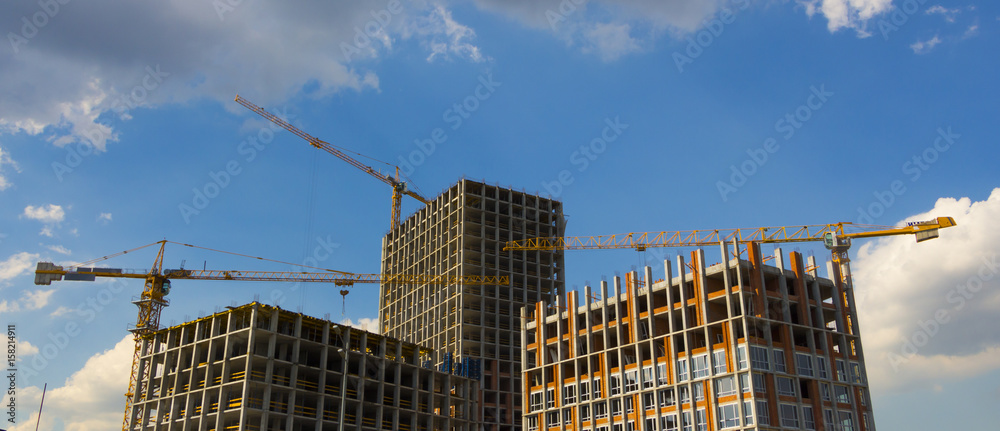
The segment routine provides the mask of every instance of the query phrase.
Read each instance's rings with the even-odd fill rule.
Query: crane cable
[[[166,242],[183,246],[221,253],[250,258],[277,263],[284,264],[306,268],[314,269],[346,275],[357,275],[354,273],[335,270],[326,268],[316,267],[305,265],[301,265],[288,262],[271,259],[249,255],[239,253],[231,252],[188,244],[171,241],[166,241]]]

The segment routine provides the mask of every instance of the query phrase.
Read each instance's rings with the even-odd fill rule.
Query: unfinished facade
[[[138,383],[139,399],[132,410],[143,416],[131,419],[134,430],[287,430],[291,431],[366,430],[473,430],[478,428],[477,381],[424,367],[429,351],[420,347],[349,327],[256,303],[251,303],[174,327],[158,331],[144,347],[141,361],[150,362],[151,374]]]
[[[551,301],[564,291],[562,252],[506,252],[502,250],[506,241],[539,236],[562,236],[564,220],[560,202],[513,190],[462,179],[383,237],[382,273],[469,275],[503,275],[511,277],[509,286],[449,286],[382,284],[380,299],[380,320],[383,334],[434,348],[436,365],[443,362],[442,353],[449,352],[462,358],[482,358],[483,375],[482,388],[483,423],[486,430],[514,431],[521,428],[521,340],[518,313],[523,306],[543,300]]]
[[[728,259],[727,244],[722,244],[722,263],[706,267],[702,250],[694,252],[689,263],[679,256],[675,266],[685,270],[674,276],[669,261],[665,266],[665,279],[653,282],[649,266],[641,277],[634,273],[613,280],[612,292],[604,281],[595,300],[588,285],[582,307],[575,291],[556,304],[539,303],[522,311],[525,342],[525,430],[597,430],[601,431],[646,430],[773,430],[781,429],[875,431],[852,292],[840,282],[840,269],[831,263],[826,266],[833,280],[817,277],[813,257],[805,263],[799,253],[791,253],[787,269],[779,248],[771,266],[765,266],[757,243],[747,246],[748,260]]]

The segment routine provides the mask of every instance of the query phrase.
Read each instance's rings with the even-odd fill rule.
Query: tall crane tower
[[[310,282],[331,282],[338,286],[351,286],[356,283],[378,283],[385,282],[419,284],[506,285],[509,281],[507,276],[463,276],[388,274],[360,274],[331,270],[317,273],[303,272],[163,269],[164,246],[170,241],[163,240],[157,242],[100,258],[67,268],[48,262],[39,262],[36,268],[35,285],[50,285],[52,281],[95,281],[97,277],[144,279],[145,285],[140,297],[134,302],[139,308],[136,324],[131,330],[136,341],[126,401],[123,430],[128,430],[135,426],[135,418],[141,417],[141,412],[133,411],[133,405],[142,400],[144,391],[137,389],[137,385],[150,371],[150,364],[139,359],[147,353],[148,341],[159,328],[159,322],[162,311],[170,302],[165,297],[170,293],[171,279],[204,280]],[[83,267],[91,264],[159,244],[159,250],[150,270],[129,270],[117,268]],[[193,247],[187,244],[173,243]]]
[[[323,150],[335,156],[392,187],[392,202],[391,229],[399,227],[402,195],[410,196],[424,204],[429,204],[428,200],[408,188],[407,183],[399,179],[399,168],[395,166],[395,176],[389,176],[349,156],[331,144],[312,136],[273,114],[245,99],[237,95],[235,101],[264,118],[306,140],[310,145]]]

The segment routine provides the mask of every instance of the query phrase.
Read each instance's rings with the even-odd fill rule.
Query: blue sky
[[[17,324],[22,360],[40,373],[22,377],[20,429],[25,429],[44,382],[49,384],[44,421],[55,430],[97,430],[118,424],[131,350],[127,330],[137,314],[130,300],[142,290],[139,282],[60,283],[34,287],[31,271],[38,260],[67,264],[93,259],[163,239],[351,272],[379,272],[380,240],[389,227],[390,188],[233,103],[236,93],[283,116],[310,134],[374,159],[360,159],[386,171],[398,164],[424,196],[433,196],[464,177],[552,196],[565,202],[569,235],[853,222],[887,225],[942,215],[955,216],[961,225],[916,248],[909,237],[856,243],[854,266],[877,425],[883,429],[939,429],[957,421],[962,428],[991,428],[990,409],[1000,398],[1000,335],[994,326],[1000,307],[995,266],[1000,177],[996,159],[998,9],[994,3],[921,0],[678,1],[666,3],[643,0],[340,2],[336,4],[179,1],[125,5],[105,0],[84,3],[6,2],[0,20],[8,41],[0,50],[0,322]],[[177,323],[252,299],[355,324],[377,317],[377,286],[356,286],[345,301],[329,286],[177,281],[161,323]],[[667,250],[567,253],[566,285],[577,288],[646,263],[662,274],[661,261],[691,250]],[[164,265],[226,269],[290,269],[282,265],[170,245]],[[148,268],[156,251],[147,249],[105,262],[112,267]],[[820,258],[829,256],[821,247],[785,246]],[[949,318],[936,328],[928,323],[940,310]],[[415,200],[404,200],[404,216],[418,209]]]

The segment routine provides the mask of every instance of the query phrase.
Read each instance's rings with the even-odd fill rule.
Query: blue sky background
[[[389,227],[390,188],[286,131],[272,132],[268,123],[231,100],[238,93],[321,139],[402,168],[421,193],[430,198],[465,176],[563,200],[570,235],[854,222],[888,225],[942,215],[955,216],[960,225],[915,248],[911,237],[856,243],[854,266],[877,425],[883,429],[992,428],[991,408],[1000,400],[1000,333],[994,328],[1000,307],[995,266],[1000,209],[996,136],[998,106],[997,55],[1000,12],[992,2],[862,0],[675,2],[607,0],[582,3],[481,0],[318,5],[302,2],[265,3],[247,0],[239,4],[179,1],[124,6],[110,1],[62,4],[54,13],[34,2],[6,2],[0,23],[9,41],[0,48],[0,322],[17,324],[22,360],[39,375],[21,377],[19,429],[26,429],[43,383],[49,384],[44,421],[53,429],[96,430],[118,425],[131,354],[128,330],[142,282],[59,283],[35,287],[31,273],[37,261],[80,262],[165,239],[300,264],[316,259],[318,266],[353,272],[379,272],[380,242]],[[178,323],[255,299],[312,315],[365,324],[377,316],[377,286],[356,286],[344,305],[333,286],[177,281],[161,323]],[[662,260],[690,249],[567,252],[566,285],[578,288],[648,262],[662,275]],[[171,245],[166,250],[166,267],[286,270],[294,267]],[[156,254],[151,248],[107,261],[113,267],[148,268]],[[418,145],[437,129],[447,138],[428,152]],[[935,331],[922,330],[940,309],[951,317]],[[785,245],[784,252],[796,249],[826,260],[822,247]],[[912,353],[903,348],[923,331],[930,339]],[[404,216],[419,208],[413,199],[403,201]],[[251,159],[249,138],[264,138]],[[216,180],[229,163],[239,174]],[[67,323],[79,326],[79,334],[63,337]],[[465,104],[467,116],[456,122],[456,104]],[[357,38],[368,24],[375,38]],[[214,195],[203,208],[196,194]],[[388,164],[360,159],[388,171]]]

